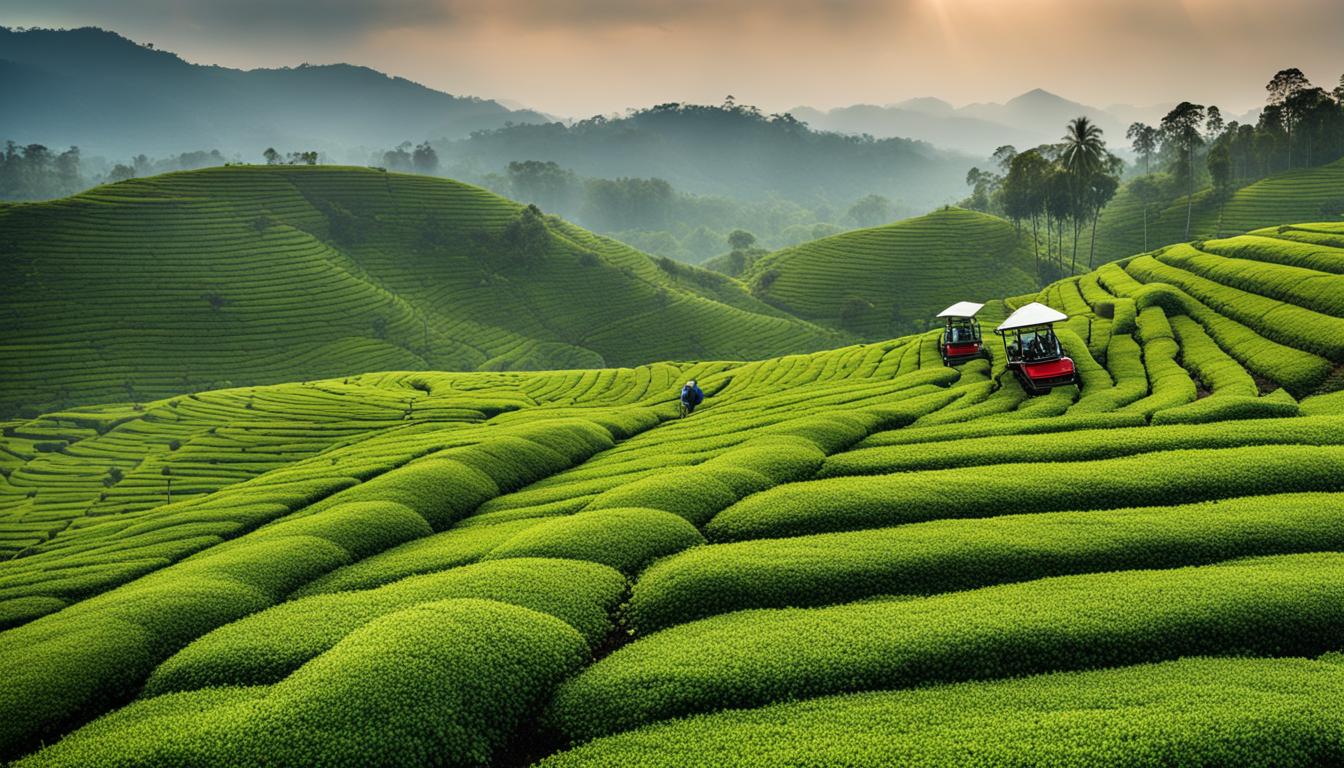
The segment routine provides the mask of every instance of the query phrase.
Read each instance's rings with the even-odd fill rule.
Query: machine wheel
[[[1014,368],[1014,374],[1025,393],[1030,397],[1038,396],[1042,393],[1019,368]]]

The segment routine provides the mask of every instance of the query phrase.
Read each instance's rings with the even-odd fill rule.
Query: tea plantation
[[[1224,197],[1206,189],[1195,192],[1191,208],[1189,237],[1186,236],[1187,202],[1183,192],[1175,199],[1149,203],[1146,247],[1144,237],[1143,202],[1130,185],[1123,185],[1115,198],[1101,213],[1097,227],[1096,264],[1119,259],[1145,249],[1192,239],[1224,237],[1286,222],[1338,220],[1344,215],[1344,159],[1326,165],[1277,173],[1238,189]]]
[[[0,417],[98,403],[143,402],[175,394],[245,385],[307,380],[385,369],[512,370],[623,366],[670,359],[755,359],[838,346],[842,338],[753,299],[741,283],[705,270],[658,260],[555,218],[529,215],[520,205],[475,187],[444,179],[341,167],[250,166],[217,168],[125,181],[62,200],[0,207],[0,259],[7,271],[0,285]]]
[[[1082,383],[1028,398],[990,340],[991,359],[944,368],[934,333],[750,362],[665,363],[597,369],[576,352],[576,370],[370,373],[77,406],[0,422],[0,758],[21,766],[431,766],[1340,765],[1344,752],[1344,224],[1283,226],[1136,255],[1036,292],[992,300],[981,317],[987,326],[1027,301],[1044,301],[1071,316],[1059,332]],[[372,172],[226,170],[272,182],[293,201],[262,234],[222,222],[219,239],[253,237],[257,257],[289,240],[312,250],[314,275],[360,275],[333,285],[329,320],[294,328],[292,342],[347,338],[344,285],[377,294],[396,334],[414,335],[423,307],[436,307],[428,357],[384,341],[370,368],[486,361],[521,342],[499,330],[500,346],[455,358],[449,308],[469,294],[411,284],[379,238],[339,252],[303,228],[328,232],[311,200],[338,200],[350,179],[384,188],[379,216],[395,221],[407,196],[440,194],[445,216],[496,201],[478,190]],[[221,377],[230,363],[197,352],[199,337],[158,335],[150,307],[141,341],[75,352],[76,326],[50,322],[51,345],[9,364],[8,372],[108,396],[123,382],[86,379],[73,355],[160,355],[165,373],[136,392],[170,392],[179,361]],[[101,189],[95,195],[0,213],[82,223],[51,241],[77,255],[80,238],[118,236],[106,210],[249,210],[242,192],[231,202],[169,197],[202,177],[185,174]],[[738,317],[741,343],[816,343],[826,336],[736,297],[687,295],[672,302]],[[663,284],[641,256],[557,223],[566,242],[627,263],[647,291]],[[193,264],[187,231],[175,245],[143,252],[188,300],[202,291],[172,276]],[[613,326],[583,337],[603,340],[601,362],[624,361],[637,330]],[[692,415],[679,418],[675,393],[694,377],[708,397]],[[269,378],[312,367],[275,344]],[[484,300],[471,313],[496,330],[513,309]],[[261,264],[241,255],[233,272],[267,284]],[[107,302],[140,302],[107,275]],[[186,314],[162,320],[213,334]],[[92,278],[42,270],[52,284]],[[241,292],[219,311],[247,312]],[[675,330],[670,311],[647,321]],[[569,291],[590,282],[578,266]],[[79,316],[54,304],[48,318]]]

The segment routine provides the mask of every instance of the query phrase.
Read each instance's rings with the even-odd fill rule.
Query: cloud
[[[392,29],[448,24],[506,26],[521,28],[603,28],[629,26],[678,26],[690,24],[727,24],[764,17],[840,26],[862,24],[900,12],[920,0],[116,0],[6,0],[7,12],[20,17],[43,18],[73,23],[176,25],[249,35],[312,37],[316,35],[360,36]]]
[[[456,14],[468,18],[486,15],[525,27],[554,26],[673,26],[693,23],[730,24],[740,21],[765,17],[842,26],[870,22],[874,19],[898,14],[915,4],[915,0],[545,0],[494,0],[486,3],[475,0],[447,0]]]
[[[1344,38],[1344,0],[943,0],[37,0],[5,0],[4,23],[72,26],[96,24],[182,54],[191,61],[247,67],[350,60],[453,92],[510,97],[557,114],[583,115],[672,100],[717,100],[729,92],[772,111],[804,104],[832,106],[934,95],[956,102],[1000,100],[1039,86],[1085,102],[1150,104],[1187,98],[1239,109],[1261,103],[1263,83],[1278,69],[1297,65],[1320,83],[1339,79],[1339,41]]]
[[[205,30],[222,35],[236,35],[238,44],[245,45],[253,37],[336,38],[347,39],[382,29],[446,23],[452,20],[452,4],[439,0],[223,0],[71,0],[6,0],[7,16],[32,18],[36,24],[43,19],[67,25],[100,25],[119,30],[131,27],[170,33],[173,29]]]

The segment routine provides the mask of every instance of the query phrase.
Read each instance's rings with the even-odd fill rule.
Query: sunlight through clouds
[[[1003,99],[1035,87],[1101,103],[1147,104],[1189,96],[1245,109],[1260,105],[1263,95],[1248,86],[1289,65],[1327,83],[1337,79],[1339,41],[1344,38],[1344,4],[1335,0],[987,0],[317,0],[246,0],[224,3],[207,0],[9,0],[3,22],[15,25],[100,25],[180,53],[189,60],[243,68],[354,61],[456,93],[472,93],[513,99],[553,113],[579,116],[669,100],[717,101],[729,91],[770,111],[805,103],[824,108],[856,103],[887,103],[929,94],[957,103]]]

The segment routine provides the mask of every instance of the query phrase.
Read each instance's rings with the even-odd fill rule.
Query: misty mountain
[[[906,138],[880,139],[813,130],[788,115],[763,115],[754,108],[742,106],[706,106],[673,103],[638,111],[617,119],[597,117],[571,124],[519,125],[477,133],[464,140],[438,142],[436,146],[449,174],[472,179],[504,172],[509,162],[525,160],[551,161],[582,176],[611,179],[628,177],[664,179],[681,191],[756,201],[774,197],[810,204],[846,205],[867,194],[881,194],[912,209],[925,209],[965,196],[965,173],[976,159]]]
[[[960,115],[948,105],[947,111],[928,111],[923,108],[909,108],[899,105],[883,106],[863,104],[837,108],[824,112],[808,107],[796,108],[790,111],[796,118],[817,129],[852,134],[866,134],[882,138],[902,136],[936,143],[941,146],[979,156],[989,155],[997,146],[1005,144],[1033,145],[1037,143],[1035,133],[994,121]]]
[[[241,70],[192,64],[171,53],[138,44],[112,32],[94,28],[20,31],[0,27],[0,89],[6,106],[0,113],[0,137],[58,147],[77,144],[87,152],[124,156],[144,152],[181,152],[209,147],[255,159],[268,145],[287,150],[318,149],[345,160],[352,150],[438,136],[459,137],[512,122],[543,122],[547,117],[529,110],[512,110],[495,101],[450,95],[364,67],[343,64],[274,69]]]
[[[931,97],[916,98],[889,105],[855,105],[823,111],[803,106],[789,111],[798,119],[817,129],[878,137],[902,136],[981,156],[987,155],[1004,143],[1020,148],[1059,141],[1068,120],[1085,114],[1101,127],[1113,149],[1124,148],[1124,133],[1131,122],[1140,121],[1155,125],[1174,104],[1139,106],[1116,104],[1101,108],[1073,101],[1041,89],[1034,89],[1002,103],[974,103],[958,108],[943,100]],[[1258,109],[1242,114],[1225,114],[1226,119],[1255,122]]]

